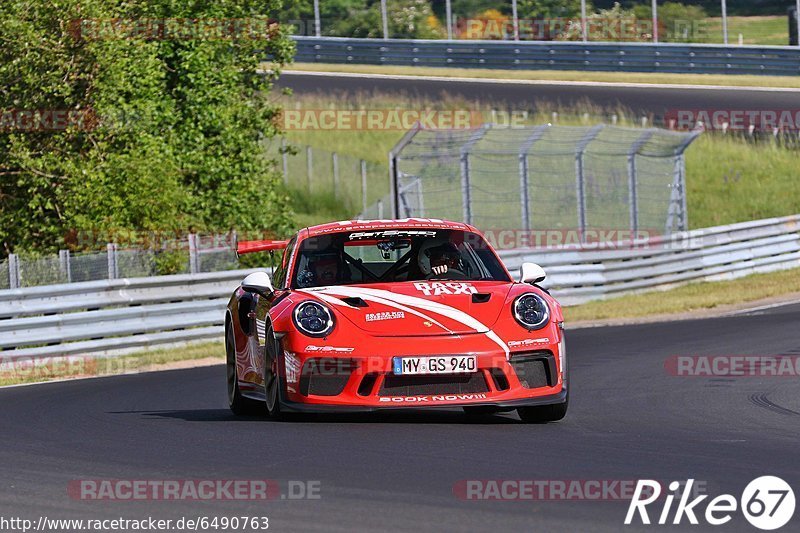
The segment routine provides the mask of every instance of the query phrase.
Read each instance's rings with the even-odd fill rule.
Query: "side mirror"
[[[539,283],[546,279],[546,274],[543,268],[537,264],[528,262],[524,262],[521,267],[520,282],[523,283],[534,284]]]
[[[241,285],[244,291],[258,294],[267,297],[271,296],[274,291],[270,275],[265,272],[256,272],[247,276],[243,281]]]

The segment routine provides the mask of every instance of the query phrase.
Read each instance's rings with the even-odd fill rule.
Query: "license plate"
[[[393,357],[393,375],[447,374],[468,373],[473,373],[477,371],[477,364],[475,356],[435,356],[431,357]]]

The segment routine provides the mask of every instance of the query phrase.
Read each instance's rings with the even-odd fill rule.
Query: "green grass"
[[[693,283],[667,291],[654,291],[589,303],[565,308],[565,319],[570,322],[612,319],[638,318],[657,315],[678,315],[689,312],[716,309],[720,307],[745,303],[792,293],[800,292],[800,269],[792,269],[779,272],[753,275],[729,281]]]
[[[214,358],[223,364],[225,357],[224,345],[220,342],[192,344],[178,348],[148,350],[118,357],[95,358],[74,356],[67,362],[55,360],[48,360],[41,366],[7,368],[8,361],[0,359],[3,364],[0,371],[0,386],[12,385],[61,379],[132,373],[158,369],[164,365],[184,361]]]
[[[741,87],[800,88],[800,77],[794,76],[726,75],[640,73],[616,72],[566,71],[544,70],[514,70],[418,67],[396,66],[307,63],[298,63],[292,65],[290,70],[305,71],[334,72],[395,75],[501,79],[514,80],[596,82],[683,85],[711,85]]]
[[[763,144],[748,144],[740,140],[712,135],[704,135],[686,153],[689,222],[693,229],[800,213],[799,152],[782,148],[770,142]]]
[[[743,39],[742,44],[749,45],[762,45],[789,46],[789,40],[788,17],[784,16],[778,16],[728,17],[729,44],[736,46],[739,42],[740,33]],[[706,35],[705,41],[711,43],[723,43],[722,19],[720,17],[706,19],[706,24],[703,29]]]

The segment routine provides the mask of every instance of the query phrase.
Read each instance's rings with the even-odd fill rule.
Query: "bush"
[[[232,228],[285,232],[291,224],[275,163],[263,157],[261,138],[275,135],[278,108],[267,99],[273,81],[292,56],[294,46],[278,25],[268,25],[260,10],[235,0],[218,0],[209,4],[155,0],[64,0],[55,4],[48,0],[6,0],[0,4],[0,107],[3,114],[0,130],[0,240],[6,249],[54,251],[69,232],[113,232],[121,228],[179,231],[192,227],[199,231],[227,231]],[[111,28],[111,19],[140,22],[179,19],[239,19],[259,24],[258,38],[212,38],[194,33],[181,38],[147,36],[133,31],[134,26]],[[51,121],[43,130],[20,119],[35,110],[64,110],[72,117],[66,128]],[[265,76],[256,73],[265,54],[272,59],[272,74]],[[279,0],[266,0],[274,8]]]

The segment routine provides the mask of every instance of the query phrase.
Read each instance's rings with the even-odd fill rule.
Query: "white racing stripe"
[[[312,291],[307,291],[311,294],[324,295],[338,294],[348,297],[360,297],[365,300],[392,306],[402,310],[409,308],[405,306],[412,306],[447,317],[485,335],[499,346],[500,346],[508,359],[509,351],[505,343],[488,327],[473,317],[464,312],[450,306],[417,297],[394,293],[386,290],[339,286],[341,287],[327,287]],[[409,309],[414,314],[421,314]],[[334,302],[339,305],[344,302]]]
[[[402,305],[388,299],[377,297],[368,297],[367,299],[374,302],[396,308],[396,309],[410,313],[430,321],[438,326],[443,330],[449,333],[454,332],[433,318],[414,309]],[[314,291],[307,291],[300,291],[312,294],[321,299],[336,306],[347,305],[338,298],[320,290]],[[347,297],[353,295],[339,292],[342,296]],[[334,288],[326,289],[333,293],[337,292]]]

